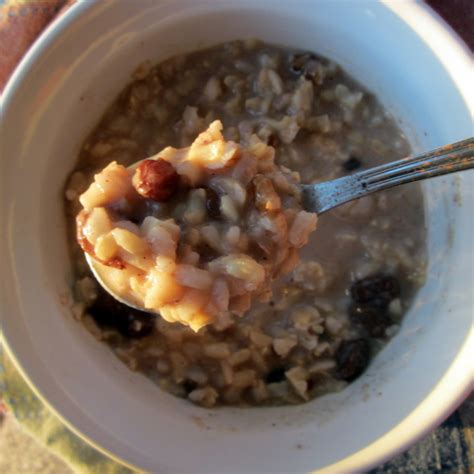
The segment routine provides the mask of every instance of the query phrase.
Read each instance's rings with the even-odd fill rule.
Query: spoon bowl
[[[355,200],[375,192],[412,182],[474,168],[474,138],[472,137],[424,153],[367,169],[351,175],[320,183],[308,185],[302,185],[303,206],[306,211],[321,214],[350,201]],[[119,302],[137,310],[148,312],[153,312],[136,304],[132,300],[125,299],[114,291],[106,282],[106,277],[100,272],[100,265],[89,254],[85,253],[87,262],[97,282],[112,296]],[[130,165],[129,169],[135,169],[139,162]]]

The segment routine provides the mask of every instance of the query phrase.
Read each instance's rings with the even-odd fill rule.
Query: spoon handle
[[[375,167],[333,180],[312,185],[302,185],[303,203],[306,210],[320,214],[349,201],[365,196],[371,193],[403,184],[460,171],[474,168],[474,136],[467,139],[427,152]]]

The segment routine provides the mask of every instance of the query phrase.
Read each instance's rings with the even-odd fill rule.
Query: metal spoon
[[[474,168],[474,136],[473,137],[420,154],[389,163],[381,165],[330,181],[309,185],[302,185],[303,195],[303,205],[306,210],[321,214],[347,202],[363,197],[372,193],[407,183],[413,182],[451,173]]]
[[[303,198],[303,206],[305,210],[321,214],[347,202],[357,199],[378,191],[394,187],[403,184],[474,168],[474,137],[441,147],[434,150],[375,167],[333,180],[311,185],[301,185]],[[101,286],[120,302],[133,308],[143,311],[148,311],[114,293],[104,281],[93,258],[86,254],[87,261],[95,277]]]

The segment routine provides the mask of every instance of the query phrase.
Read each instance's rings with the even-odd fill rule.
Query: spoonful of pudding
[[[79,198],[83,208],[77,217],[77,239],[97,280],[118,301],[141,310],[159,313],[166,321],[183,323],[196,331],[209,324],[225,326],[232,317],[243,316],[254,301],[267,302],[272,298],[272,281],[294,270],[299,261],[298,250],[306,244],[317,223],[317,215],[346,202],[376,191],[413,181],[474,167],[474,142],[472,138],[416,157],[408,158],[324,183],[301,186],[299,174],[274,163],[275,150],[254,136],[246,147],[223,139],[221,122],[215,120],[189,147],[178,149],[169,146],[157,154],[126,168],[113,161],[94,177],[94,181]]]

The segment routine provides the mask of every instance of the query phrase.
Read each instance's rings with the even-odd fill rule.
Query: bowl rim
[[[465,369],[474,356],[474,328],[472,328],[463,345],[459,350],[458,355],[432,392],[404,419],[396,427],[384,434],[381,438],[357,452],[317,471],[330,473],[334,472],[367,470],[391,458],[410,447],[450,415],[474,389],[474,379]],[[432,49],[434,54],[446,70],[452,72],[456,65],[468,64],[472,62],[470,49],[445,20],[438,15],[429,5],[413,0],[406,2],[392,2],[388,0],[381,0],[382,5],[400,18],[407,25]],[[100,0],[79,0],[46,28],[24,56],[7,83],[1,96],[0,123],[6,116],[10,103],[34,65],[60,35],[76,20],[100,4]],[[130,463],[103,447],[77,428],[44,397],[40,389],[35,385],[27,374],[4,333],[0,331],[0,343],[5,347],[5,352],[33,392],[50,411],[69,429],[83,441],[111,459],[133,470],[141,471],[141,468]],[[474,116],[474,93],[467,78],[457,76],[453,73],[452,78],[470,112]],[[437,397],[442,391],[444,395],[440,401]],[[439,49],[440,39],[444,46]],[[404,440],[395,443],[393,439]]]

